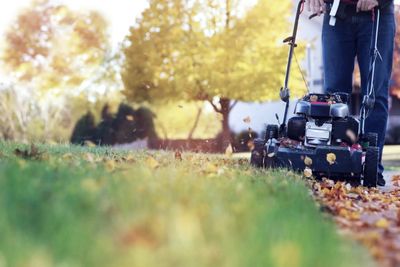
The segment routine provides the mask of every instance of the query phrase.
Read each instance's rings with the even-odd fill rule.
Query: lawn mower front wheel
[[[277,125],[268,124],[266,128],[265,136],[265,140],[267,141],[271,139],[278,139],[279,131],[279,126]]]
[[[265,140],[261,139],[256,139],[252,142],[254,142],[254,147],[252,151],[251,152],[251,158],[250,162],[252,166],[259,168],[262,168],[264,165],[265,152],[264,151],[265,144]]]

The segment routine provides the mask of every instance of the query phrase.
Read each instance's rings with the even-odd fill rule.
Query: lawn
[[[339,236],[329,218],[321,213],[313,201],[303,180],[297,175],[284,171],[267,173],[250,168],[246,160],[203,155],[143,151],[136,153],[99,148],[86,148],[63,145],[57,146],[38,145],[38,152],[29,153],[29,146],[0,142],[1,157],[0,171],[0,266],[75,266],[79,267],[102,266],[147,266],[227,266],[310,267],[371,266],[372,262],[366,252],[356,244]]]
[[[390,170],[400,171],[400,146],[385,146],[383,154],[383,159],[385,167],[385,169]]]

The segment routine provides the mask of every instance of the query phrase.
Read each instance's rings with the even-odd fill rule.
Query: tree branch
[[[215,111],[215,112],[220,113],[222,113],[222,110],[217,107],[212,101],[213,100],[207,100],[211,105]]]
[[[237,100],[235,100],[233,104],[230,106],[229,111],[232,111],[234,107],[238,104],[239,101]]]

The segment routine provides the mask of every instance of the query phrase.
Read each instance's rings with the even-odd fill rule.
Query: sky
[[[114,45],[115,45],[122,41],[128,32],[130,25],[132,25],[137,17],[147,5],[147,0],[59,0],[63,3],[66,4],[74,9],[80,10],[81,9],[91,9],[99,11],[103,14],[110,24],[110,34]],[[10,24],[14,21],[20,9],[29,6],[31,0],[14,0],[12,1],[0,1],[2,2],[0,10],[0,32],[1,36],[4,36],[5,31]]]
[[[94,9],[100,11],[106,17],[110,24],[110,34],[114,45],[118,44],[128,32],[130,25],[132,25],[137,17],[147,5],[147,0],[60,0],[60,2],[64,3],[76,9]],[[0,33],[2,37],[7,28],[15,19],[20,9],[28,6],[31,0],[19,0],[7,1],[3,0],[1,5],[0,14]],[[395,0],[396,4],[400,4],[400,0]]]

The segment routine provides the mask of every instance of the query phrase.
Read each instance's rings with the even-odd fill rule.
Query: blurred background
[[[3,4],[0,13],[0,31],[2,35],[0,46],[0,138],[20,142],[73,143],[91,145],[108,145],[135,148],[182,148],[214,152],[223,151],[232,142],[234,151],[244,151],[251,147],[251,139],[261,135],[266,122],[276,122],[276,113],[283,114],[283,105],[278,100],[278,92],[283,82],[287,53],[287,49],[281,41],[289,35],[297,1],[281,0],[106,0],[102,1],[88,0],[16,0]],[[309,14],[305,10],[300,23],[299,40],[291,83],[293,101],[305,93],[308,86],[312,92],[322,92],[323,80],[322,54],[320,37],[322,18],[308,19]],[[400,37],[396,36],[394,75],[391,83],[390,116],[387,143],[392,144],[400,143]],[[353,108],[355,114],[359,108],[359,79],[356,70],[354,79]],[[395,17],[400,18],[398,9]]]

